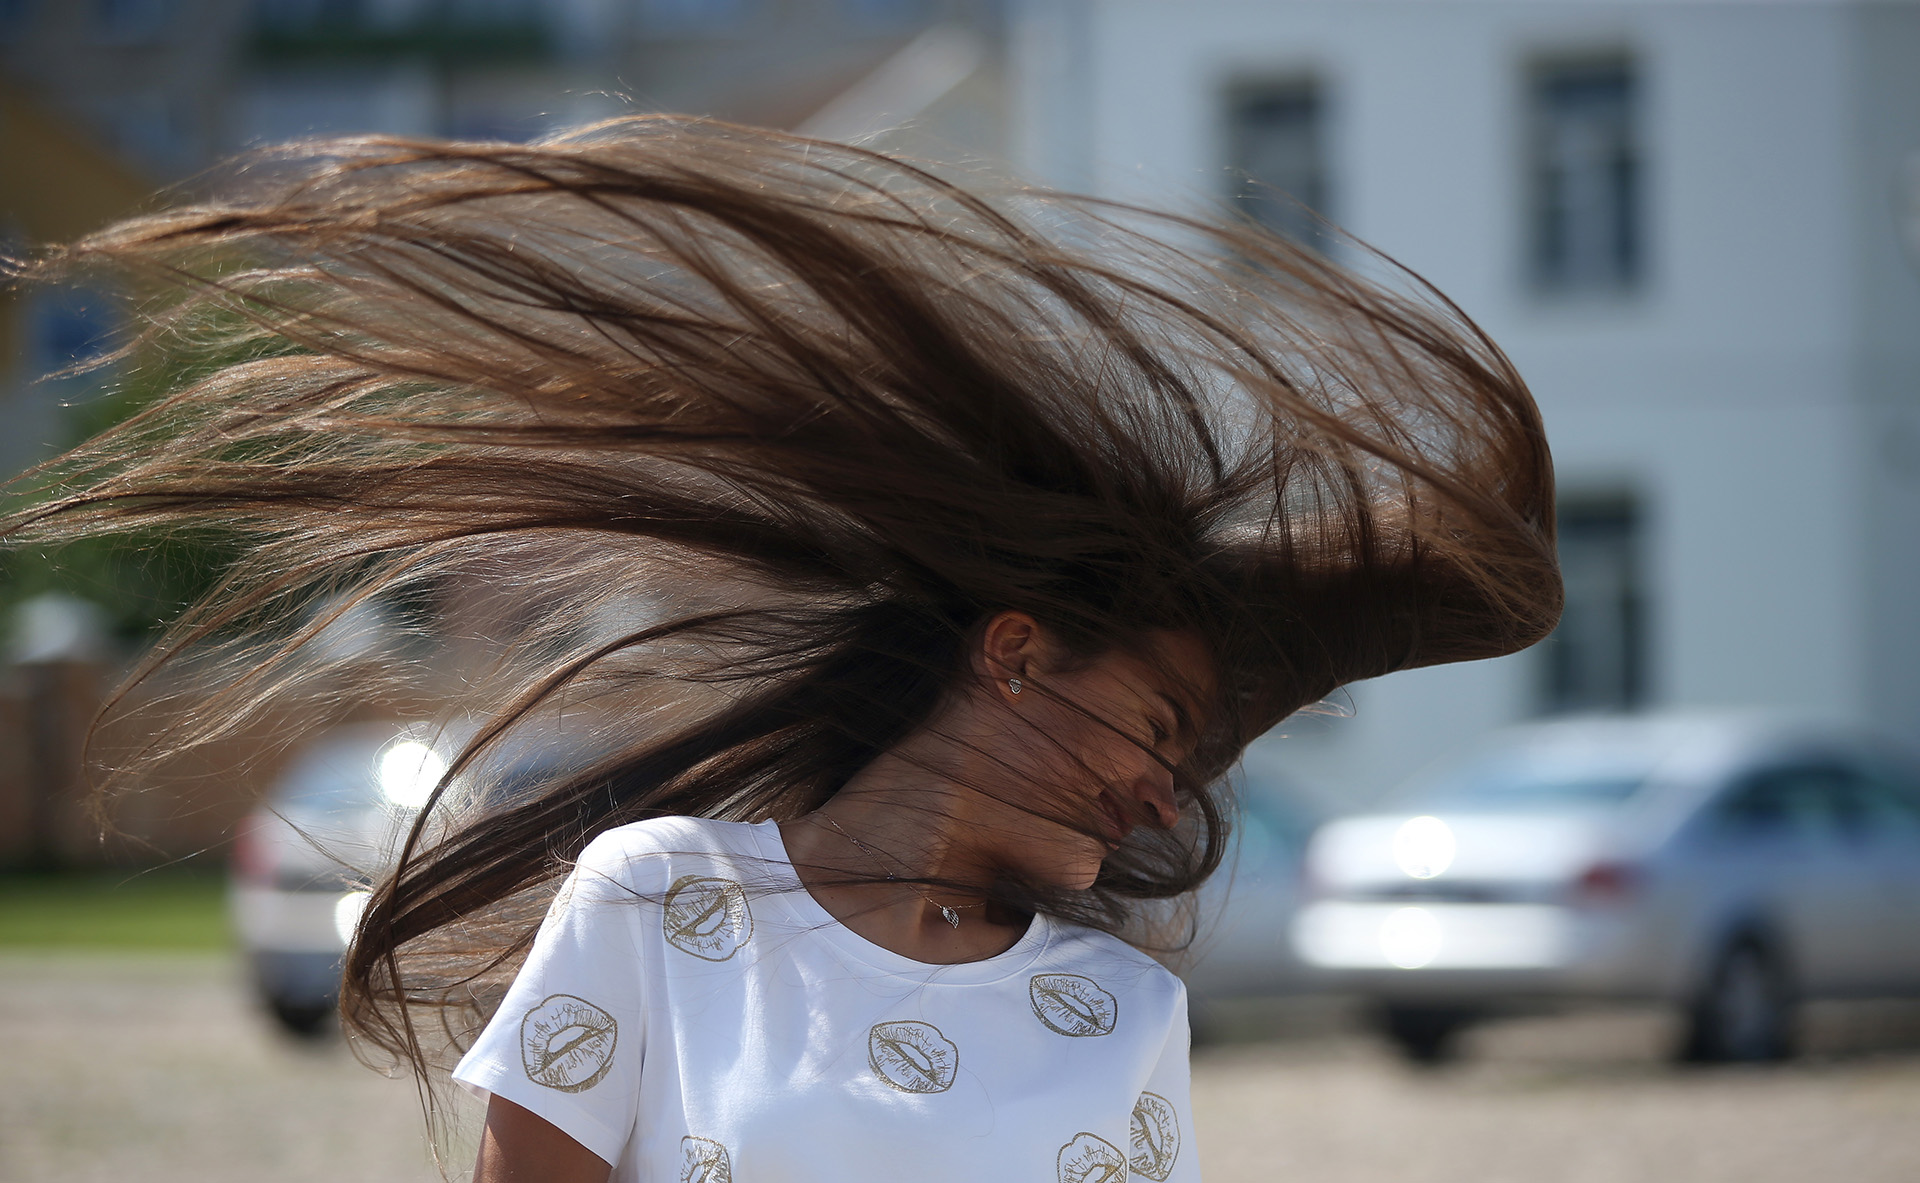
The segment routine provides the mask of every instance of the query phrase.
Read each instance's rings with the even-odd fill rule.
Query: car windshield
[[[1651,771],[1645,762],[1587,754],[1575,757],[1551,753],[1505,753],[1475,760],[1414,781],[1394,796],[1396,805],[1409,808],[1487,811],[1549,811],[1610,808],[1628,801],[1646,782]]]
[[[297,757],[281,777],[274,794],[276,808],[323,812],[374,808],[381,802],[376,763],[383,745],[381,741],[356,738],[348,740],[320,741]]]

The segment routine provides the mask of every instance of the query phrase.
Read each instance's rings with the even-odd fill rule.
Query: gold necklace
[[[883,856],[856,837],[843,829],[833,818],[823,813],[817,812],[812,815],[819,818],[876,862],[887,861],[897,861]],[[984,907],[984,902],[951,906],[940,903],[923,892],[919,892],[920,898],[935,907],[950,926],[956,929],[960,926],[959,909]],[[883,878],[888,882],[900,882],[894,874],[886,873]]]

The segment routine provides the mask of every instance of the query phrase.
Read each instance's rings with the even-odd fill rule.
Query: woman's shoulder
[[[624,849],[684,849],[706,852],[742,851],[756,849],[755,824],[681,815],[668,815],[655,817],[610,828],[596,836],[589,847],[614,847]]]
[[[628,882],[639,879],[676,878],[683,874],[728,874],[740,864],[764,858],[763,842],[754,824],[685,816],[662,816],[611,828],[597,835],[581,853],[577,864]]]
[[[1099,981],[1110,991],[1128,994],[1139,1000],[1154,1000],[1184,1010],[1186,986],[1172,971],[1151,956],[1111,933],[1056,919],[1053,923],[1057,937],[1049,950],[1048,960],[1067,973],[1082,973]]]

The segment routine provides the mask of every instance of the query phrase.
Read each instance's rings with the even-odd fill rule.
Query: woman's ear
[[[980,655],[985,668],[983,672],[990,679],[1003,683],[1008,679],[1025,679],[1040,671],[1044,645],[1043,630],[1035,619],[1023,612],[1009,610],[998,613],[988,621],[982,633]]]

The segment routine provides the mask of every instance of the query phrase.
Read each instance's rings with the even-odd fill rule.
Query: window
[[[1910,837],[1920,835],[1920,789],[1899,775],[1887,775],[1884,770],[1876,769],[1858,782],[1858,807],[1867,831],[1880,835],[1900,835]]]
[[[44,290],[28,306],[25,360],[29,371],[37,376],[95,360],[113,346],[113,337],[117,324],[111,300],[102,293],[79,288]]]
[[[96,362],[115,345],[120,323],[118,302],[105,292],[82,287],[45,287],[27,293],[20,303],[19,344],[15,373],[27,380],[16,383],[5,404],[6,429],[0,432],[0,464],[10,474],[76,442],[74,427],[93,412],[73,409],[98,393],[108,376],[97,372],[51,377],[68,367]]]
[[[1627,290],[1639,281],[1643,263],[1642,160],[1637,133],[1637,81],[1630,61],[1616,58],[1543,64],[1534,71],[1530,83],[1529,174],[1532,278],[1542,290],[1569,293],[1605,293]]]
[[[1227,159],[1234,181],[1233,198],[1257,221],[1300,242],[1317,243],[1321,232],[1314,214],[1327,215],[1328,201],[1322,106],[1319,86],[1308,81],[1237,87],[1230,91],[1227,100]]]
[[[1559,560],[1566,591],[1565,609],[1559,625],[1541,646],[1544,662],[1543,709],[1549,713],[1590,710],[1623,710],[1644,702],[1644,610],[1639,557],[1639,515],[1632,501],[1622,498],[1580,500],[1575,498],[1562,501],[1559,517]]]
[[[190,163],[192,144],[192,127],[181,105],[163,92],[128,92],[118,96],[100,111],[100,118],[116,151],[144,166],[164,174]]]
[[[1769,769],[1756,775],[1720,803],[1715,811],[1723,827],[1737,833],[1803,837],[1830,835],[1844,827],[1847,802],[1843,797],[1845,775],[1836,769],[1818,766]]]

